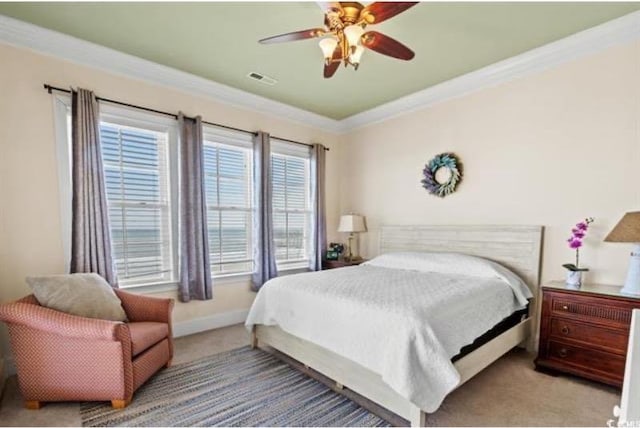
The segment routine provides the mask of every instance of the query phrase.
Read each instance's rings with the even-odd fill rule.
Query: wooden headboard
[[[380,254],[401,251],[434,252],[457,252],[482,257],[499,263],[512,270],[524,279],[530,288],[534,296],[538,296],[538,289],[540,281],[540,268],[543,226],[497,225],[486,226],[482,225],[410,225],[408,226],[382,226],[380,232],[380,239],[379,246]]]

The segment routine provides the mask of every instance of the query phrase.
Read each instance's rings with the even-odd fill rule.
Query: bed
[[[273,279],[260,291],[247,319],[247,327],[253,331],[252,345],[271,347],[333,380],[338,388],[348,388],[410,422],[412,426],[425,426],[427,414],[436,410],[446,395],[514,347],[520,345],[532,348],[535,340],[533,317],[537,310],[535,299],[539,278],[542,226],[383,226],[380,231],[379,257],[364,265]]]

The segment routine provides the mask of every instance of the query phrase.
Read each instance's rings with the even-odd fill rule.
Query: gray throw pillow
[[[39,303],[43,306],[77,316],[115,321],[127,321],[126,314],[119,299],[109,284],[100,276],[94,273],[77,273],[75,274],[42,276],[38,277],[27,277],[27,281]]]

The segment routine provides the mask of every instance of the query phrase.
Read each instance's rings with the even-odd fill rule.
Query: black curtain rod
[[[175,114],[146,107],[123,102],[106,98],[96,96],[96,100],[123,106],[172,117],[177,120],[179,115]],[[204,121],[203,119],[202,123],[248,134],[256,136],[257,132],[247,130],[212,122]],[[44,83],[44,87],[50,95],[54,91],[56,91],[71,94],[71,90],[52,86]],[[293,140],[282,138],[275,136],[270,136],[272,138],[291,143],[312,147],[314,145]],[[326,151],[329,151],[329,148],[325,148]]]

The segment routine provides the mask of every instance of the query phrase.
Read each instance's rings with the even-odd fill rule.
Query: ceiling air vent
[[[255,80],[266,85],[272,86],[276,84],[277,82],[278,81],[268,76],[255,72],[251,72],[246,76],[249,78],[253,80]]]

